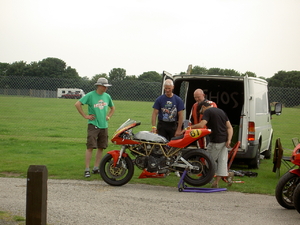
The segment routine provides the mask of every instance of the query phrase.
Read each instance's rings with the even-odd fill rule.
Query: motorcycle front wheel
[[[287,209],[293,209],[295,208],[293,198],[294,192],[296,187],[300,182],[300,178],[298,175],[288,172],[282,176],[279,181],[276,187],[275,194],[277,201],[281,206]]]
[[[114,165],[114,161],[111,154],[106,154],[102,159],[99,167],[100,171],[100,175],[105,182],[110,185],[115,186],[121,186],[129,182],[131,179],[134,173],[134,165],[130,157],[121,158],[119,164],[115,166]]]
[[[299,183],[294,191],[293,199],[294,203],[294,206],[298,212],[299,214],[300,212],[300,183]]]
[[[187,184],[195,186],[202,186],[210,182],[213,178],[215,174],[215,165],[212,158],[210,156],[205,150],[201,149],[197,149],[193,150],[190,150],[185,153],[182,157],[194,166],[198,166],[200,168],[197,170],[189,170],[184,178],[184,180]]]

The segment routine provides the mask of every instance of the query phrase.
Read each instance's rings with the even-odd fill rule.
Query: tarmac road
[[[300,214],[295,210],[288,210],[281,207],[277,202],[274,196],[261,195],[255,194],[245,194],[237,192],[226,191],[210,193],[179,192],[177,187],[167,187],[138,184],[129,184],[119,187],[110,186],[101,181],[56,180],[48,179],[47,223],[53,225],[75,225],[90,224],[88,225],[109,224],[115,225],[122,224],[152,224],[192,225],[207,224],[221,225],[234,224],[253,224],[292,225],[299,224],[300,218]],[[27,180],[24,178],[2,178],[0,180],[0,211],[7,211],[13,214],[25,217],[26,211],[26,188]]]

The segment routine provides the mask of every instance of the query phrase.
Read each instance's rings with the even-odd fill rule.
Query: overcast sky
[[[248,71],[254,72],[258,76],[271,77],[280,70],[300,70],[300,0],[187,0],[181,1],[169,0],[52,0],[0,0],[0,62],[12,63],[16,61],[37,62],[48,57],[58,58],[66,62],[67,66],[75,68],[81,77],[86,76],[90,78],[99,73],[109,73],[112,68],[124,68],[127,75],[140,75],[144,72],[153,71],[160,73],[165,70],[173,74],[186,71],[189,64],[208,68],[234,69],[241,73]]]

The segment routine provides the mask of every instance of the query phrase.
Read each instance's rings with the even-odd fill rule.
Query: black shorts
[[[87,141],[86,145],[88,149],[95,149],[97,148],[106,149],[108,145],[108,130],[107,128],[103,129],[97,127],[91,124],[88,124],[87,135]]]
[[[159,120],[157,126],[157,133],[162,136],[166,138],[167,140],[171,140],[171,138],[175,136],[175,134],[177,127],[177,122],[166,122]]]

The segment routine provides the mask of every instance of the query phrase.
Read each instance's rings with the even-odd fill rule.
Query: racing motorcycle
[[[299,167],[295,169],[294,168],[290,170],[281,177],[276,187],[275,194],[277,200],[279,204],[283,207],[287,209],[295,209],[295,207],[300,214],[300,144],[298,144],[294,149],[291,158],[291,162],[297,166]]]
[[[140,131],[134,134],[132,129],[142,123],[131,119],[128,119],[116,130],[111,140],[115,145],[121,145],[121,150],[113,150],[108,152],[102,159],[99,167],[100,171],[100,175],[107,184],[114,186],[120,186],[129,182],[133,176],[135,166],[140,169],[143,170],[139,178],[156,177],[165,177],[172,172],[176,172],[179,176],[185,172],[184,180],[187,184],[195,186],[201,186],[207,184],[213,179],[215,172],[215,165],[211,157],[204,149],[190,148],[187,147],[199,139],[211,133],[210,129],[193,129],[187,130],[180,136],[173,138],[169,141],[164,137],[149,131]],[[125,151],[129,149],[129,154]]]

